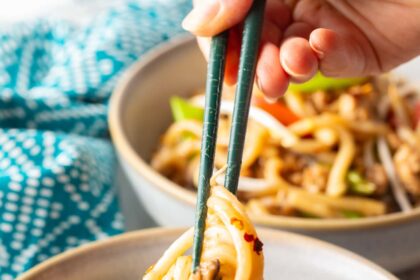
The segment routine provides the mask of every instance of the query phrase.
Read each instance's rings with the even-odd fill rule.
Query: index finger
[[[195,0],[193,9],[184,20],[182,26],[187,30],[198,36],[203,36],[208,37],[213,36],[236,25],[242,21],[245,17],[252,4],[253,0]]]

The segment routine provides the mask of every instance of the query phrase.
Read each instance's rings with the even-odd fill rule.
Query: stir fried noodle
[[[308,93],[288,92],[284,98],[275,104],[264,103],[263,99],[257,92],[251,109],[243,157],[238,196],[245,204],[250,215],[289,216],[312,218],[356,218],[382,215],[389,212],[409,211],[420,202],[420,105],[417,93],[400,81],[393,81],[389,78],[376,78],[346,88]],[[164,134],[160,145],[151,162],[152,166],[163,175],[182,186],[194,190],[197,183],[202,124],[202,119],[186,117],[173,123]],[[233,107],[232,96],[226,92],[222,102],[215,161],[215,169],[220,169],[226,162],[230,129],[230,120]],[[201,109],[204,105],[204,99],[201,93],[187,101],[190,105]],[[219,185],[223,183],[223,178],[216,178]]]
[[[150,267],[143,278],[144,280],[161,279],[175,279],[179,280],[198,279],[207,279],[211,280],[216,279],[254,280],[263,279],[263,259],[262,244],[257,235],[255,229],[246,214],[243,205],[238,201],[236,197],[223,187],[219,186],[214,186],[211,190],[211,194],[207,203],[208,207],[208,215],[206,219],[206,226],[200,268],[196,273],[192,273],[191,269],[192,263],[192,257],[184,255],[192,247],[193,237],[193,228],[189,229],[172,244],[154,266]]]

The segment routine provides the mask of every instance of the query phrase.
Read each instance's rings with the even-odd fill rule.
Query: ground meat
[[[395,167],[398,175],[401,181],[404,185],[408,192],[416,196],[420,196],[420,150],[405,144],[404,144],[396,151],[394,158]]]
[[[338,105],[339,114],[343,117],[350,120],[366,120],[370,118],[370,113],[369,103],[367,102],[363,102],[363,98],[356,98],[356,97],[349,94],[342,94],[344,95],[340,96],[338,101],[339,107]]]
[[[371,83],[366,83],[368,84],[360,85],[356,85],[349,88],[348,91],[351,94],[357,96],[374,96],[376,93],[372,90],[374,90],[373,87]]]
[[[284,176],[286,179],[286,180],[295,185],[300,186],[302,183],[302,176],[301,172],[292,172],[294,173],[290,173]]]
[[[403,143],[400,139],[395,132],[391,132],[386,135],[387,140],[392,150],[395,150],[403,144]]]
[[[367,168],[365,177],[366,176],[367,180],[375,184],[376,187],[375,194],[380,196],[385,194],[387,192],[389,183],[388,180],[385,170],[381,164],[375,164]]]
[[[213,260],[215,261],[211,261],[202,263],[196,273],[194,273],[193,279],[196,280],[216,280],[220,279],[219,274],[220,268],[220,264],[219,260]]]
[[[304,168],[307,163],[307,160],[301,156],[298,156],[297,154],[285,152],[286,153],[281,153],[281,157],[283,162],[282,168],[282,172],[286,174],[295,172],[299,172]]]
[[[318,164],[314,164],[304,169],[303,174],[302,185],[308,192],[313,193],[319,193],[325,190],[327,183],[329,171],[329,168],[323,165]]]

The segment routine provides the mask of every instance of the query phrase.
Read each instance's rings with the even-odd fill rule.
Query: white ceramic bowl
[[[98,242],[72,250],[48,260],[21,276],[16,280],[49,280],[53,279],[68,280],[116,280],[140,279],[149,266],[156,262],[165,250],[184,230],[180,229],[150,229],[122,235],[105,241]],[[353,279],[386,280],[397,280],[395,277],[376,265],[352,253],[332,245],[314,239],[277,231],[260,229],[259,234],[264,243],[265,265],[265,279],[270,280],[284,279],[303,280],[311,279],[334,280],[338,279],[347,280]]]
[[[153,170],[148,163],[159,142],[160,137],[172,120],[169,105],[169,98],[174,95],[186,96],[195,90],[204,86],[206,74],[205,62],[194,41],[189,36],[176,39],[157,48],[144,57],[142,61],[132,67],[120,82],[112,98],[110,108],[110,124],[112,137],[117,149],[121,164],[141,202],[158,224],[165,226],[188,226],[193,225],[195,194],[171,182]],[[352,220],[324,220],[280,217],[273,219],[263,219],[257,216],[251,218],[260,225],[301,233],[328,241],[352,250],[374,261],[392,271],[400,271],[420,264],[420,208],[407,214],[395,213],[384,216]],[[408,72],[405,67],[400,72]],[[418,62],[415,67],[420,68]]]

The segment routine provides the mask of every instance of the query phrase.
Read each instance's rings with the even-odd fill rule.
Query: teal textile
[[[121,73],[144,53],[156,45],[182,32],[180,22],[190,8],[189,0],[176,0],[145,7],[130,1],[99,16],[86,26],[76,26],[67,22],[43,20],[0,28],[0,279],[5,280],[11,279],[47,258],[66,250],[94,240],[123,232],[123,220],[119,210],[113,182],[116,162],[113,148],[108,138],[107,115],[109,97]]]

